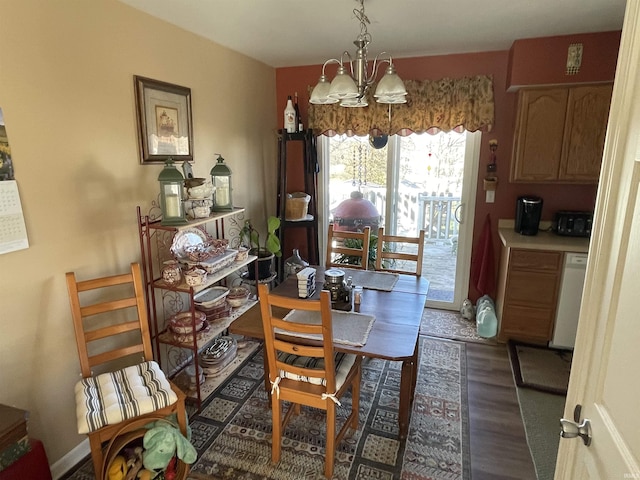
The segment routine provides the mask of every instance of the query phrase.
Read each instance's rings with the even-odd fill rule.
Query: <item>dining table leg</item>
[[[418,344],[416,340],[413,356],[409,359],[404,360],[402,364],[400,390],[399,419],[399,438],[402,440],[406,438],[408,434],[409,425],[413,400],[417,378],[418,358]]]

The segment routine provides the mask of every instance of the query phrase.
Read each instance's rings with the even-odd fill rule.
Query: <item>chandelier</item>
[[[309,101],[313,104],[331,104],[340,102],[342,107],[365,107],[369,104],[367,99],[369,90],[376,79],[379,66],[384,63],[388,64],[384,75],[378,83],[373,96],[379,104],[395,104],[406,103],[407,91],[401,79],[396,73],[391,56],[385,52],[378,54],[373,61],[371,73],[367,74],[369,66],[367,60],[368,46],[373,39],[367,30],[367,25],[371,23],[365,14],[364,5],[364,0],[359,0],[360,8],[354,8],[353,13],[360,22],[360,33],[353,43],[357,48],[354,60],[348,51],[344,51],[339,60],[334,58],[328,60],[323,64],[322,73],[317,84],[314,88]],[[329,83],[325,74],[327,64],[338,63],[338,68],[335,78]],[[345,58],[348,58],[349,72],[345,64]]]

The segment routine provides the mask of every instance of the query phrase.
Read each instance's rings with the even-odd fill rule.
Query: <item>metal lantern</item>
[[[183,202],[183,189],[184,179],[182,175],[176,168],[172,160],[168,159],[158,178],[161,194],[160,198],[161,202],[162,218],[161,225],[181,225],[187,223]]]
[[[224,163],[224,158],[218,155],[217,164],[212,168],[210,172],[214,189],[212,211],[228,211],[233,209],[232,194],[231,171],[228,166]]]

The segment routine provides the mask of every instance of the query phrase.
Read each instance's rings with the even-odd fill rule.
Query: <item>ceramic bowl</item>
[[[203,284],[206,278],[207,273],[204,269],[198,268],[193,268],[184,272],[184,277],[187,285],[192,286],[199,286]]]
[[[194,185],[186,187],[187,197],[191,199],[204,199],[211,198],[214,192],[214,188],[211,181],[206,181],[200,185]]]
[[[235,260],[237,262],[242,262],[246,260],[247,260],[249,251],[248,248],[244,247],[239,247],[236,255]]]
[[[216,286],[204,290],[195,295],[194,296],[194,303],[200,307],[209,308],[215,307],[224,303],[229,291],[227,287],[220,286]]]
[[[237,286],[231,288],[227,296],[227,301],[232,307],[236,308],[241,306],[245,304],[248,300],[250,293],[249,287],[241,286]]]
[[[193,326],[191,312],[186,310],[185,312],[181,312],[171,317],[169,321],[170,329],[174,332],[180,334],[188,334],[193,332]],[[197,310],[196,310],[194,315],[195,319],[195,330],[199,331],[203,328],[206,318],[206,314]]]
[[[212,200],[208,199],[189,199],[184,202],[185,211],[188,216],[193,219],[206,218],[210,216],[211,212],[211,208],[213,204]]]

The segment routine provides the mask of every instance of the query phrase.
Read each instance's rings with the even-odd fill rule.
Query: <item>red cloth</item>
[[[42,442],[36,439],[30,439],[31,450],[18,460],[0,472],[0,480],[51,480],[52,478],[46,454]]]
[[[471,264],[471,278],[474,285],[481,295],[487,294],[492,295],[496,287],[495,271],[495,264],[491,228],[490,215],[487,214],[481,234],[473,252]]]

